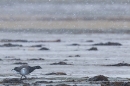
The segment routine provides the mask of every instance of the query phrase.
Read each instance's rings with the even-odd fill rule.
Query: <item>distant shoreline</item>
[[[109,30],[103,29],[105,30],[101,29],[94,30],[90,29],[0,29],[0,32],[5,33],[3,32],[7,33],[5,32],[9,33],[7,32],[14,33],[34,33],[35,35],[35,33],[50,34],[130,34],[130,30],[128,29],[117,29],[119,30],[115,29],[107,29]]]
[[[51,33],[76,33],[74,34],[83,33],[130,33],[130,29],[129,31],[130,25],[130,21],[116,21],[100,20],[86,21],[82,20],[81,22],[81,20],[73,21],[34,21],[28,20],[30,21],[0,21],[0,31],[9,32],[7,31],[17,32],[21,31],[23,32],[27,31],[28,32],[34,32]]]

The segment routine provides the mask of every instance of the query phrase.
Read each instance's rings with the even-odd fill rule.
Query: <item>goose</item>
[[[30,74],[32,72],[36,69],[43,69],[39,66],[34,66],[32,67],[28,65],[22,65],[24,66],[16,67],[13,69],[11,70],[14,70],[20,74],[21,75],[22,75],[20,79],[22,79],[23,75],[25,78],[26,79],[27,79],[26,75]]]

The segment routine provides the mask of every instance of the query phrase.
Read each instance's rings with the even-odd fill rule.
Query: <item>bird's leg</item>
[[[25,79],[27,79],[27,78],[24,74]]]
[[[23,74],[20,79],[21,81],[23,76]]]

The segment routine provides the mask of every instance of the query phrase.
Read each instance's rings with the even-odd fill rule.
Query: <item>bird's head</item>
[[[11,69],[17,71],[18,71],[18,67],[13,68],[15,69]]]
[[[35,69],[43,69],[39,66],[34,66]]]

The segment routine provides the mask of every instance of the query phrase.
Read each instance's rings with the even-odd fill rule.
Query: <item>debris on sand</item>
[[[101,82],[101,86],[130,86],[130,82],[122,82],[118,81],[120,82],[112,82],[104,83],[106,82]]]
[[[93,40],[88,40],[85,42],[93,42]]]
[[[70,56],[72,55],[68,56],[69,57],[80,57],[80,55]]]
[[[108,78],[108,77],[101,75],[97,75],[99,76],[95,76],[91,78],[89,78],[89,81],[109,81]]]
[[[68,46],[80,46],[80,44],[74,43],[75,44],[71,44]]]
[[[21,80],[17,78],[13,78],[11,79],[7,78],[3,80],[2,83],[23,83],[22,80]]]
[[[61,40],[59,39],[55,40],[44,40],[34,41],[37,42],[61,42]]]
[[[7,44],[0,45],[0,47],[22,47],[22,45],[14,44],[9,43]]]
[[[61,40],[60,39],[54,40],[46,40],[48,41],[44,40],[32,41],[25,40],[17,39],[19,40],[7,39],[3,39],[1,40],[0,41],[1,42],[61,42]]]
[[[53,83],[53,81],[36,81],[35,84],[38,83]]]
[[[22,65],[27,64],[29,63],[17,62],[13,64],[15,64]]]
[[[58,84],[58,85],[55,86],[70,86],[72,85],[62,84]]]
[[[121,46],[122,44],[114,42],[109,42],[105,43],[102,43],[92,44],[97,46],[99,45],[100,46]]]
[[[5,58],[14,58],[14,56],[5,56]]]
[[[54,73],[55,72],[51,73],[44,74],[46,75],[68,75],[66,73],[62,72],[58,72]]]
[[[87,50],[91,51],[95,51],[99,50],[95,47],[93,47]]]
[[[103,66],[130,66],[130,64],[126,63],[117,63],[117,64],[105,65]]]
[[[73,64],[68,64],[65,62],[60,62],[56,63],[49,64],[52,65],[71,65]]]
[[[19,40],[21,39],[17,40],[7,39],[2,39],[1,42],[29,42],[26,40]]]
[[[42,45],[33,45],[30,47],[42,47]]]
[[[22,59],[16,58],[12,59],[8,59],[11,60],[15,60],[20,61]]]
[[[46,60],[42,58],[40,58],[36,59],[38,58],[33,58],[31,59],[26,59],[29,60]]]
[[[48,48],[44,47],[41,48],[41,49],[38,50],[50,50]]]

